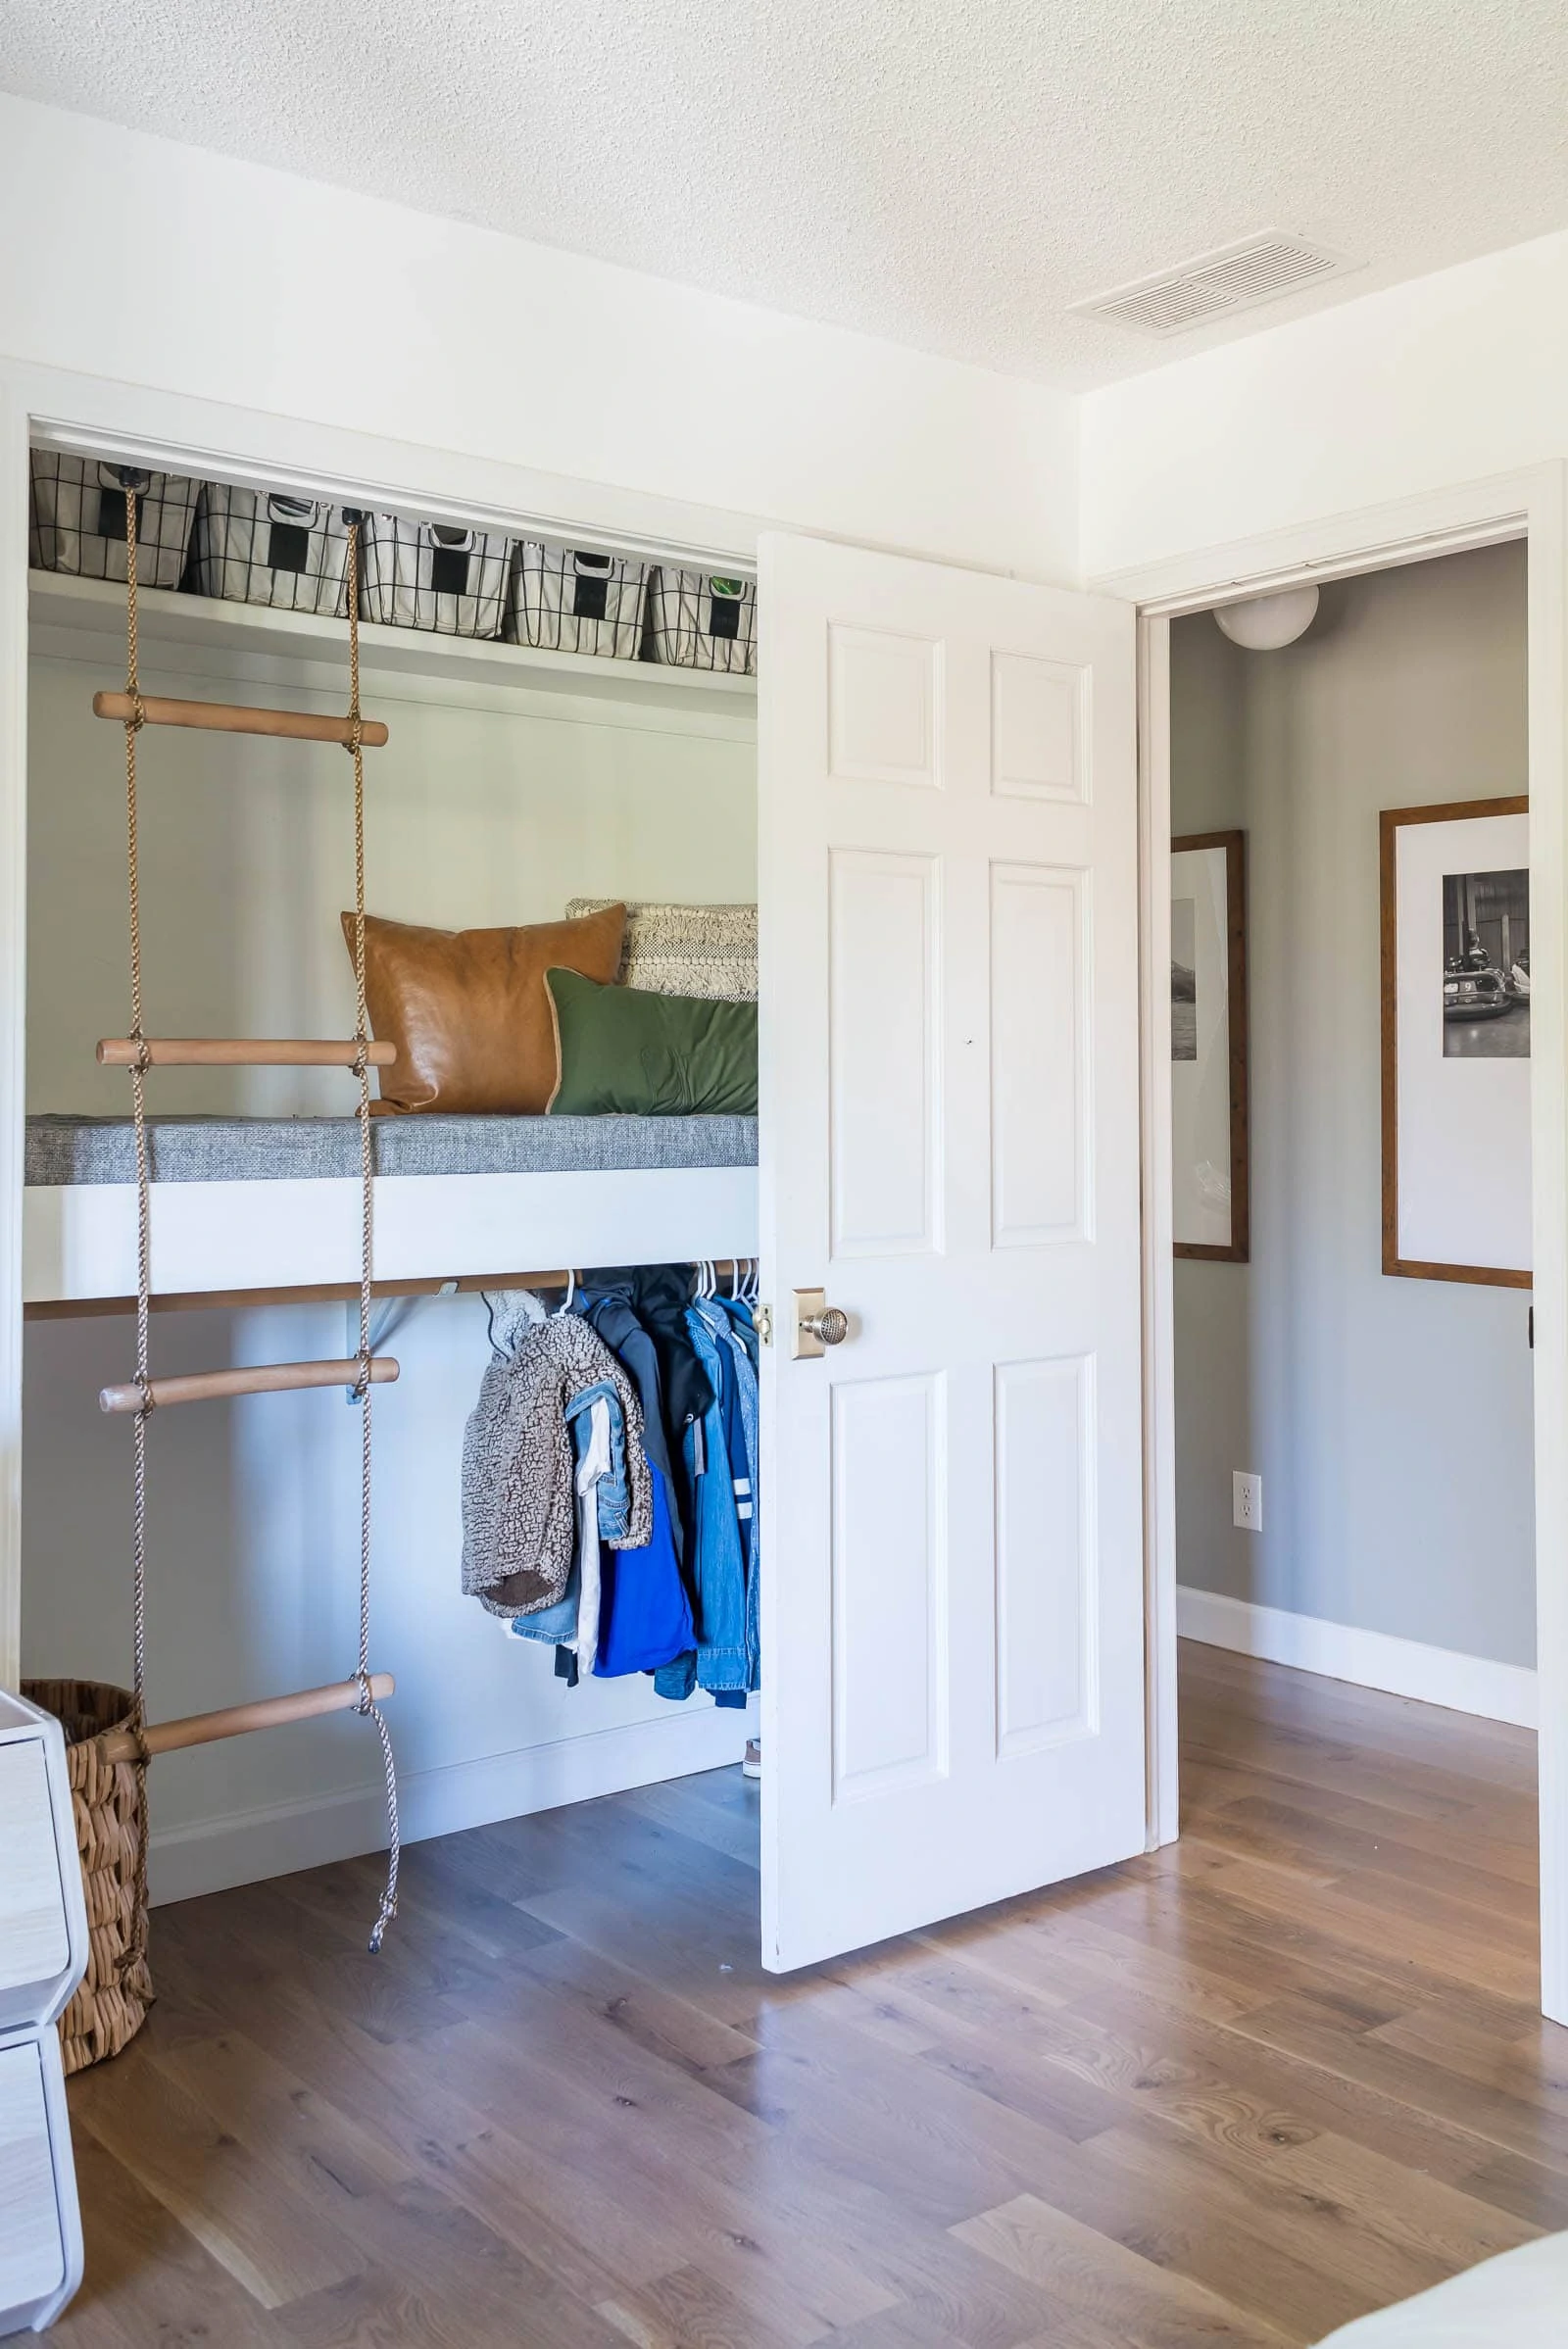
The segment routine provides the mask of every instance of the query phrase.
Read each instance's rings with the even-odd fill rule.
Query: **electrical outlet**
[[[1237,1471],[1233,1473],[1233,1516],[1236,1527],[1253,1531],[1261,1531],[1262,1515],[1262,1480],[1259,1474]]]

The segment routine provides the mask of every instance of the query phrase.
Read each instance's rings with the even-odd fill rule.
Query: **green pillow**
[[[758,1101],[757,1003],[669,995],[597,983],[559,966],[545,972],[555,1019],[558,1076],[548,1109],[553,1114],[690,1115],[698,1113],[756,1114]]]

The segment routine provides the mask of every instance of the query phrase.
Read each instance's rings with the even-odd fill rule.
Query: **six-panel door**
[[[781,1342],[765,1354],[763,1515],[763,1955],[788,1969],[1129,1855],[1145,1843],[1134,614],[1114,602],[780,536],[762,542],[760,608],[762,1226]],[[818,1286],[851,1316],[848,1341],[815,1360],[789,1357],[789,1292]]]

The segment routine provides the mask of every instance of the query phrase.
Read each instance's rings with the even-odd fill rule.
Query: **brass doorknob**
[[[802,1317],[800,1325],[802,1331],[818,1340],[824,1346],[833,1346],[843,1343],[848,1334],[849,1320],[844,1310],[836,1306],[826,1306],[821,1311]]]

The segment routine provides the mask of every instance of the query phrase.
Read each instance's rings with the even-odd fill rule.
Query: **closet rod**
[[[153,1379],[147,1385],[153,1408],[206,1399],[356,1385],[360,1364],[354,1356],[320,1360],[271,1364]],[[142,1390],[134,1381],[102,1388],[99,1397],[101,1411],[111,1414],[134,1413],[142,1409]],[[372,1356],[368,1367],[370,1384],[394,1383],[400,1375],[399,1362],[392,1356]]]
[[[154,1294],[150,1301],[154,1311],[179,1311],[341,1302],[359,1299],[359,1283],[339,1283]],[[378,1280],[372,1284],[372,1297],[378,1300],[514,1289],[565,1289],[569,1276],[564,1269],[538,1272],[510,1271],[457,1276]],[[128,1313],[136,1307],[133,1296],[33,1300],[24,1305],[24,1318],[31,1320],[71,1319]],[[713,1260],[716,1277],[728,1281],[755,1258]]]
[[[356,1040],[288,1039],[148,1039],[139,1047],[136,1039],[115,1038],[99,1041],[95,1054],[100,1065],[130,1068],[136,1064],[139,1051],[144,1049],[148,1066],[355,1066],[362,1048]],[[365,1049],[368,1066],[388,1067],[396,1060],[397,1047],[391,1042],[369,1042]]]
[[[361,1685],[355,1679],[270,1698],[244,1703],[145,1728],[141,1740],[152,1755],[185,1748],[263,1729],[341,1711],[357,1710],[361,1703]],[[142,1749],[133,1734],[118,1731],[98,1740],[99,1750],[109,1763],[136,1761]],[[371,1700],[379,1702],[396,1692],[394,1677],[386,1672],[368,1675]]]
[[[338,744],[345,748],[352,748],[352,722],[347,717],[147,696],[140,697],[144,723]],[[135,714],[131,697],[123,692],[105,691],[94,694],[94,715],[124,724]],[[362,718],[360,736],[364,748],[384,747],[390,736],[385,722]]]

